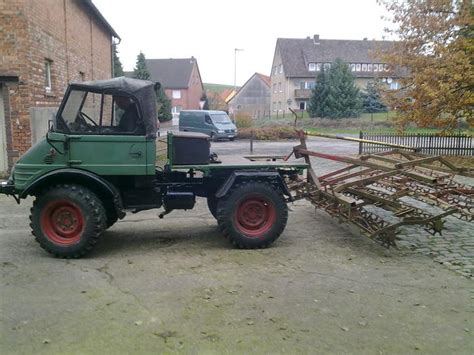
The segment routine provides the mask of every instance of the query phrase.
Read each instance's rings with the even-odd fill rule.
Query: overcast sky
[[[383,39],[383,28],[388,24],[380,18],[386,13],[374,0],[274,0],[270,1],[248,0],[229,1],[209,0],[170,0],[166,1],[138,0],[129,1],[121,0],[93,0],[93,2],[120,36],[122,40],[119,46],[119,55],[125,70],[132,70],[135,65],[136,57],[141,50],[148,59],[159,58],[185,58],[193,56],[197,59],[203,82],[234,85],[234,48],[244,49],[237,53],[237,85],[242,85],[254,72],[270,75],[275,46],[277,38],[304,38],[318,33],[322,39]]]

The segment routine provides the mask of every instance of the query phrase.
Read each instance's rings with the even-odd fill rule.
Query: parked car
[[[179,130],[182,131],[197,132],[204,133],[210,136],[213,141],[224,138],[234,140],[237,134],[237,128],[224,111],[200,110],[181,110],[179,117]]]

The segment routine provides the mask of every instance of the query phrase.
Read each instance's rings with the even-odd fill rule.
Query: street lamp
[[[237,59],[236,61],[237,56],[237,52],[239,51],[243,51],[243,49],[241,49],[235,48],[234,51],[234,95],[235,97],[236,89],[236,82],[237,64]]]

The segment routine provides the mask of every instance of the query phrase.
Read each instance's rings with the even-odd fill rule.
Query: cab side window
[[[140,116],[137,104],[130,98],[125,96],[117,96],[113,96],[115,119],[115,131],[117,132],[129,134],[135,134],[139,135],[144,134],[144,125],[143,121]]]
[[[141,135],[145,132],[143,121],[139,113],[138,106],[133,100],[133,99],[127,96],[111,95],[104,95],[103,106],[103,112],[101,124],[101,132],[105,134],[116,134]]]
[[[61,114],[61,118],[58,122],[57,130],[64,133],[95,134],[110,134],[145,135],[145,130],[143,120],[138,109],[138,106],[132,98],[124,95],[114,95],[72,90],[64,107]]]
[[[210,124],[212,124],[212,121],[209,115],[206,115],[205,118],[205,123]]]

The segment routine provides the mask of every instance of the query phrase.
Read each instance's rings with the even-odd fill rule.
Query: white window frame
[[[351,72],[355,72],[356,68],[356,65],[353,63],[351,63],[350,66]]]
[[[316,71],[321,71],[321,63],[316,63]]]
[[[172,90],[172,98],[175,99],[181,99],[181,90]]]
[[[316,63],[309,63],[308,67],[308,71],[314,72],[315,70],[316,72]]]
[[[51,68],[52,60],[46,58],[44,63],[45,65],[44,80],[45,78],[45,88],[46,92],[50,93],[52,89],[52,85]]]
[[[378,67],[378,71],[381,72],[384,70],[384,64],[379,64]]]
[[[361,70],[361,65],[362,64],[358,63],[356,65],[356,72],[360,72]]]
[[[283,67],[281,63],[279,66],[279,72],[280,74],[283,73]]]
[[[373,70],[373,66],[372,63],[369,63],[367,66],[367,70],[370,72],[374,71]]]
[[[278,90],[279,92],[283,92],[282,88],[282,84],[280,81],[278,84]]]
[[[365,72],[367,71],[368,67],[368,65],[364,63],[363,65],[362,63],[362,71]]]
[[[398,90],[400,87],[400,85],[398,81],[392,81],[390,84],[390,90]]]

